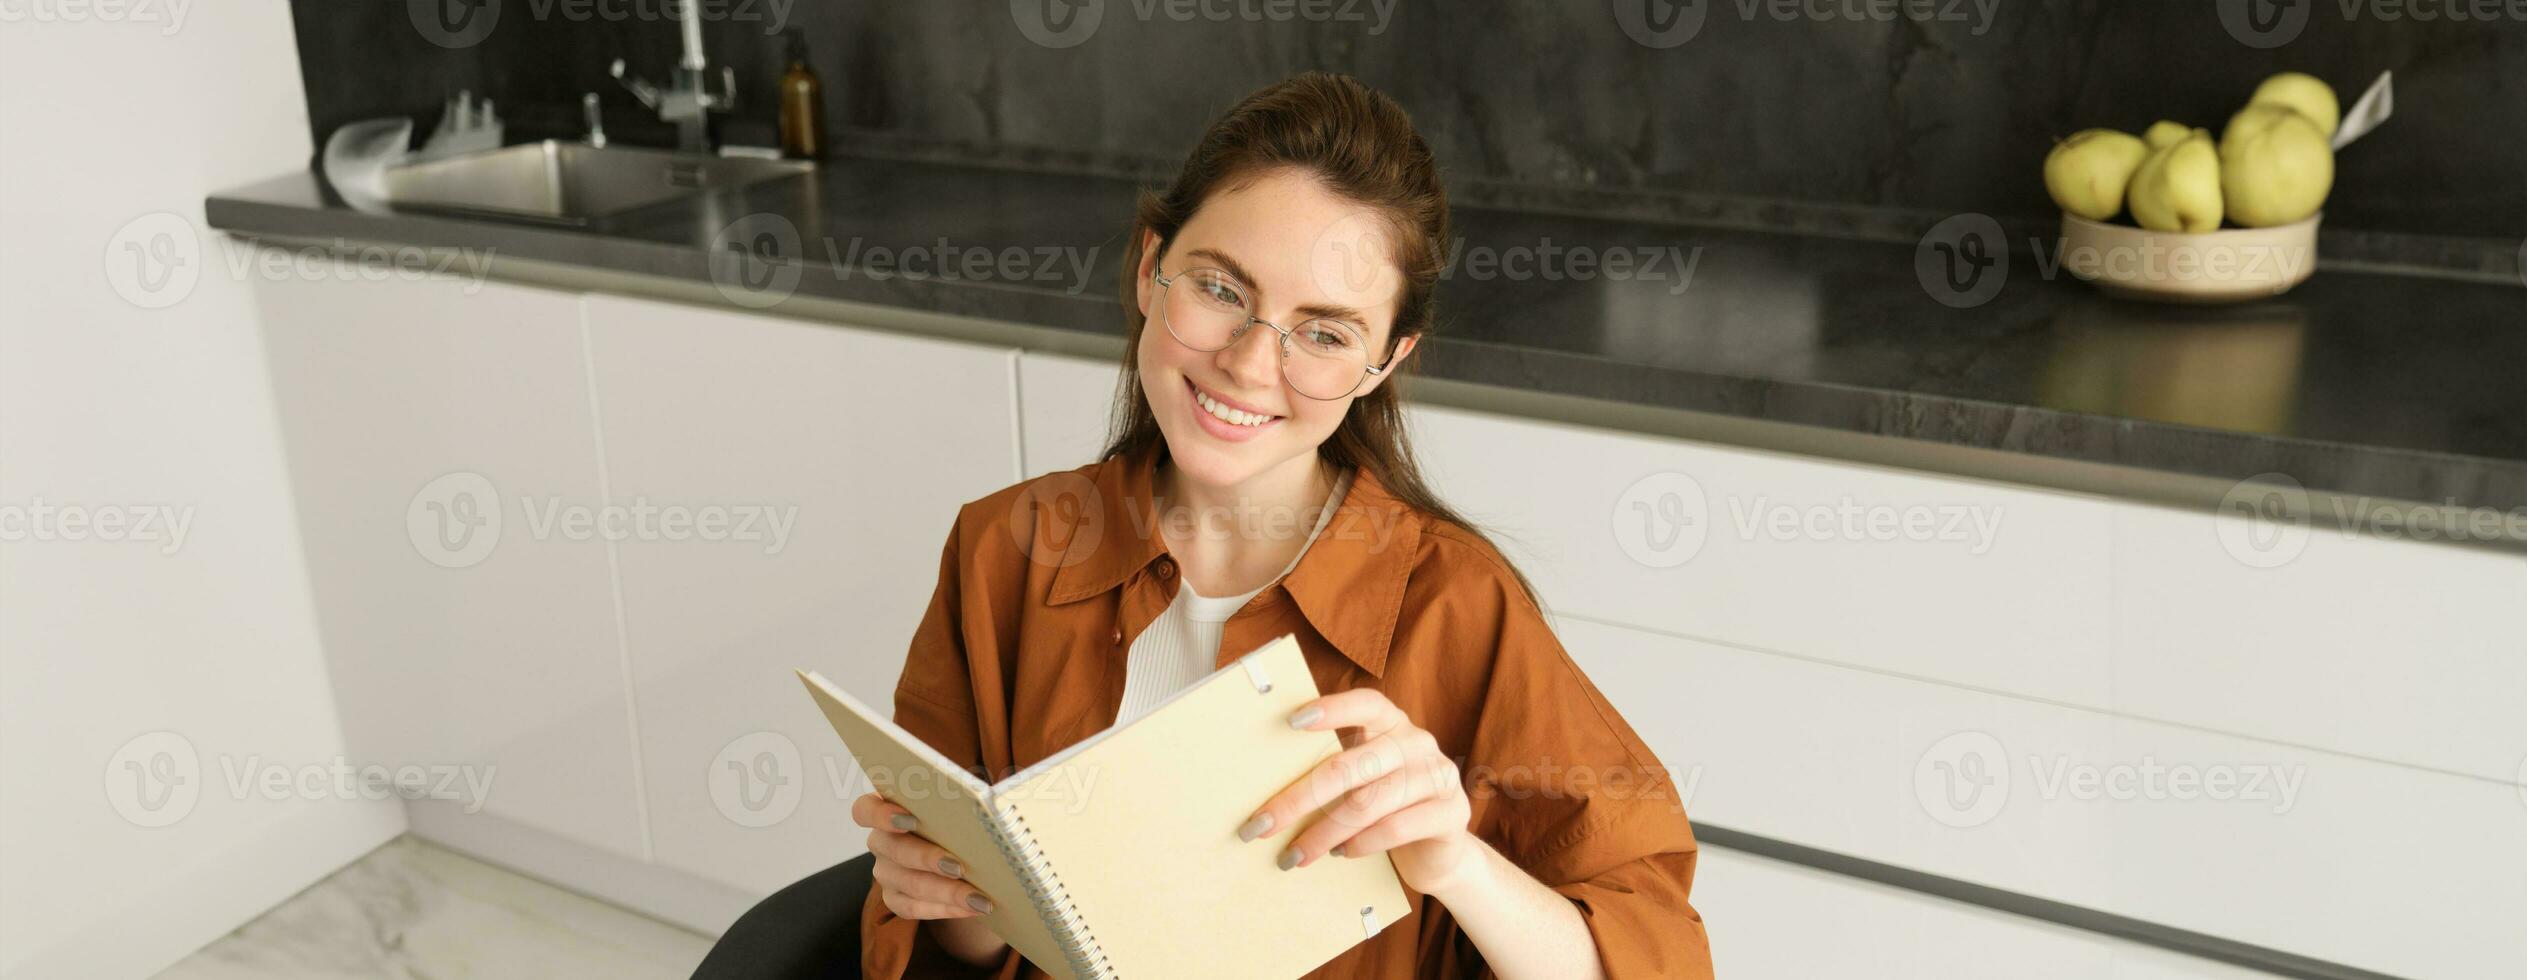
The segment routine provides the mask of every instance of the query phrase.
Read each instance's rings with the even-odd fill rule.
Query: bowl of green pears
[[[2220,134],[2163,119],[2139,136],[2111,129],[2086,129],[2058,142],[2043,164],[2046,188],[2063,213],[2061,267],[2109,292],[2127,297],[2186,303],[2226,303],[2280,295],[2304,281],[2315,271],[2317,231],[2334,179],[2335,137],[2343,116],[2333,88],[2311,75],[2289,71],[2264,81]]]

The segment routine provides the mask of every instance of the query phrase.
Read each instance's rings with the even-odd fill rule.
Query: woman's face
[[[1334,400],[1311,398],[1294,391],[1284,376],[1282,333],[1256,324],[1222,351],[1198,351],[1178,341],[1167,329],[1162,312],[1169,292],[1195,287],[1193,280],[1176,278],[1191,268],[1224,271],[1253,316],[1295,331],[1310,318],[1327,318],[1350,324],[1365,338],[1369,363],[1384,359],[1404,279],[1389,254],[1389,225],[1377,212],[1336,195],[1302,172],[1276,171],[1212,193],[1161,257],[1153,235],[1144,245],[1138,288],[1139,308],[1146,320],[1137,351],[1141,383],[1180,477],[1213,486],[1236,486],[1284,466],[1311,466],[1314,453],[1342,422],[1352,402],[1385,381],[1386,373],[1367,377],[1347,396]],[[1414,338],[1406,338],[1393,354],[1397,363],[1411,351]],[[1152,274],[1167,275],[1175,285],[1162,291]]]

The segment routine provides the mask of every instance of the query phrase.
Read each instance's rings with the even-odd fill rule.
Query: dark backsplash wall
[[[2039,165],[2053,138],[2095,125],[2137,132],[2161,117],[2218,130],[2263,76],[2292,68],[2325,77],[2349,105],[2381,70],[2396,72],[2396,119],[2342,155],[2328,228],[2516,239],[2527,233],[2527,11],[2518,0],[2357,0],[2349,18],[2340,0],[2083,0],[1907,0],[1928,18],[1870,19],[1889,0],[1797,0],[1784,20],[1777,0],[1701,0],[1701,26],[1673,48],[1639,43],[1616,12],[1636,0],[1507,3],[1424,0],[1043,0],[1040,9],[996,0],[705,0],[711,62],[739,68],[745,115],[768,121],[789,27],[807,36],[839,150],[858,138],[1065,151],[1125,170],[1169,171],[1208,120],[1249,90],[1310,67],[1352,72],[1410,109],[1452,176],[1522,184],[1706,194],[2042,219],[2050,213]],[[445,97],[464,87],[499,100],[513,135],[577,135],[579,94],[602,92],[616,139],[671,143],[605,69],[619,55],[642,77],[663,80],[680,47],[668,0],[292,0],[316,138],[347,121],[395,113],[419,117],[425,134]],[[415,26],[433,4],[500,14],[477,43]],[[1080,44],[1047,47],[1037,9],[1098,20]],[[2276,34],[2224,27],[2223,10],[2280,11]],[[2385,12],[2509,11],[2492,22]],[[1695,5],[1646,0],[1648,10],[1691,17]],[[1815,21],[1805,10],[1863,12]]]

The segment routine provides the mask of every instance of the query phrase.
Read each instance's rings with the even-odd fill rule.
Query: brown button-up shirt
[[[1497,552],[1478,534],[1415,512],[1364,470],[1295,568],[1226,621],[1217,662],[1221,666],[1285,633],[1295,634],[1321,692],[1368,686],[1380,690],[1459,764],[1472,804],[1471,831],[1524,870],[1578,905],[1613,980],[1711,976],[1704,924],[1688,900],[1698,852],[1671,775],[1569,657]],[[1155,452],[1035,478],[963,506],[945,545],[936,592],[911,644],[894,702],[896,722],[988,780],[996,780],[1114,724],[1125,688],[1127,653],[1134,638],[1170,604],[1179,585],[1153,502]],[[1414,892],[1415,914],[1335,958],[1307,976],[1367,980],[1490,976],[1475,946],[1438,900]],[[995,968],[973,969],[948,957],[919,922],[896,917],[873,892],[863,912],[863,972],[873,980],[943,976],[1042,977],[1046,974],[1011,950]]]

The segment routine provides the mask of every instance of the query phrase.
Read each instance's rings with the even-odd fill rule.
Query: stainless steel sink
[[[390,168],[384,174],[388,202],[398,208],[455,212],[538,221],[579,224],[645,207],[813,170],[808,162],[707,156],[669,151],[619,147],[599,148],[576,142],[545,141]]]

